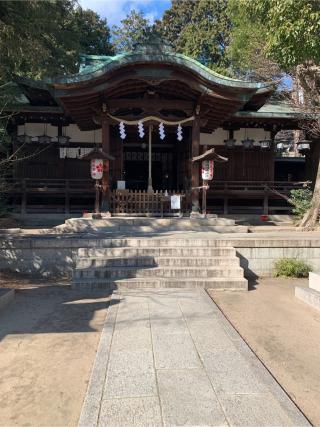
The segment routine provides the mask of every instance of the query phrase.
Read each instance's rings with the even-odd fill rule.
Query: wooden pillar
[[[269,211],[268,200],[269,202],[268,194],[268,190],[266,186],[264,189],[263,207],[263,213],[264,215],[268,215]]]
[[[102,191],[101,212],[110,215],[110,167],[109,160],[104,160],[104,168],[102,180]],[[110,126],[108,118],[106,115],[102,114],[101,120],[102,134],[102,151],[107,154],[110,154]]]
[[[149,125],[148,132],[148,184],[147,191],[148,193],[152,193],[154,192],[153,188],[152,177],[152,132],[153,128],[152,125]]]
[[[70,189],[69,180],[66,180],[65,183],[65,214],[69,214],[70,212]]]
[[[199,186],[199,162],[191,162],[191,199],[192,205],[191,216],[198,216],[200,208],[199,207],[199,188],[195,188]],[[192,136],[191,159],[199,155],[200,147],[200,119],[198,115],[197,115],[193,123],[192,130]]]
[[[27,200],[27,188],[26,179],[24,179],[22,180],[21,197],[21,215],[22,215],[26,214]]]

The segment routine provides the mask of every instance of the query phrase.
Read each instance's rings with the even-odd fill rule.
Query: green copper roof
[[[106,73],[128,65],[154,63],[176,65],[193,72],[205,79],[210,83],[214,83],[235,88],[243,88],[255,90],[263,90],[267,89],[271,90],[277,84],[276,82],[262,83],[255,83],[232,78],[219,74],[195,60],[185,55],[171,52],[171,51],[153,45],[151,46],[143,46],[134,51],[123,53],[113,56],[82,55],[82,61],[80,67],[79,73],[58,78],[45,80],[48,83],[73,84],[79,82],[85,82],[99,77]]]

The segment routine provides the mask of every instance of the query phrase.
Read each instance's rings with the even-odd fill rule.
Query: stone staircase
[[[188,218],[145,218],[112,217],[110,218],[97,219],[85,218],[74,218],[66,220],[64,224],[54,228],[56,233],[80,233],[107,233],[138,234],[148,233],[152,234],[161,234],[171,232],[188,232],[197,231],[221,233],[248,233],[248,226],[237,225],[234,219],[216,217],[192,219]]]
[[[181,287],[200,287],[214,289],[247,290],[247,283],[234,248],[228,245],[228,241],[216,239],[140,238],[129,238],[125,239],[117,239],[101,240],[103,247],[78,248],[73,275],[73,287],[87,289],[101,288],[113,290],[119,287],[130,288]]]

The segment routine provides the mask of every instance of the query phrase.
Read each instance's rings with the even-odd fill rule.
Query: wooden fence
[[[182,212],[186,211],[186,206],[187,204],[185,192],[165,191],[156,191],[153,193],[149,193],[145,191],[131,190],[114,190],[111,195],[111,212],[116,214],[137,215],[164,215],[165,212],[171,212],[170,203],[170,195],[181,195],[181,207],[180,211]]]

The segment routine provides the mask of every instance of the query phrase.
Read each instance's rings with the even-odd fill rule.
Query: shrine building
[[[17,162],[7,179],[11,184],[8,195],[15,213],[21,216],[43,213],[70,216],[93,210],[96,191],[95,183],[90,174],[90,153],[103,153],[103,178],[99,184],[102,195],[100,210],[108,209],[113,215],[149,215],[170,214],[169,208],[160,204],[164,195],[177,194],[182,196],[183,213],[187,214],[201,212],[202,179],[200,162],[191,161],[211,149],[217,159],[222,158],[228,161],[214,163],[213,179],[207,182],[207,211],[220,214],[245,213],[263,214],[288,212],[290,208],[287,203],[279,194],[286,194],[306,179],[305,166],[314,147],[310,140],[296,146],[295,155],[286,154],[290,143],[275,138],[278,131],[300,129],[302,116],[291,105],[274,100],[278,82],[259,83],[244,81],[220,75],[195,60],[151,43],[147,46],[138,46],[134,51],[113,56],[82,56],[78,74],[36,81],[21,77],[15,79],[15,84],[20,93],[14,105],[7,106],[12,115],[8,128],[12,140],[13,150],[19,149],[25,160]]]

